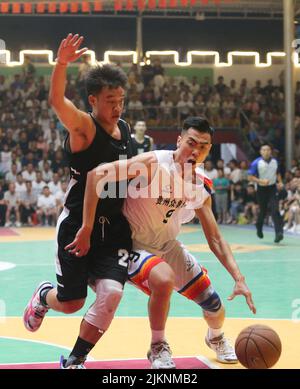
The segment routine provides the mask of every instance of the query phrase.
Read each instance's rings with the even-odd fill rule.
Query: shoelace
[[[151,350],[153,354],[157,357],[162,357],[169,358],[171,354],[171,351],[169,346],[166,342],[162,342],[156,345],[152,345]],[[167,352],[167,356],[166,354]]]
[[[38,303],[33,307],[34,309],[34,316],[38,318],[42,318],[44,315],[44,314],[49,310],[40,303]]]
[[[216,347],[217,351],[225,355],[229,355],[233,354],[233,350],[232,346],[228,340],[227,339],[223,339],[216,343]]]

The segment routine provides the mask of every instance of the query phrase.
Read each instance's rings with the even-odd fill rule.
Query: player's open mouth
[[[188,161],[187,162],[193,165],[197,163],[196,162],[194,159],[188,159]]]

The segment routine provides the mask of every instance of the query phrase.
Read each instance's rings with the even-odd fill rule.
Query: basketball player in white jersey
[[[89,249],[90,232],[94,221],[95,210],[99,199],[96,193],[101,193],[106,183],[111,183],[126,178],[133,179],[128,188],[128,194],[124,204],[123,212],[132,227],[133,251],[129,261],[129,280],[145,292],[151,296],[154,291],[150,286],[151,272],[164,261],[168,263],[175,273],[175,290],[200,305],[209,329],[205,338],[206,344],[216,352],[217,360],[223,363],[237,363],[237,358],[233,348],[225,337],[222,328],[225,317],[224,307],[219,296],[212,286],[206,271],[177,239],[181,224],[192,219],[196,213],[200,221],[210,248],[235,281],[234,290],[228,300],[232,300],[237,295],[244,295],[251,312],[256,313],[251,293],[246,284],[228,244],[221,235],[211,209],[211,182],[197,165],[202,163],[208,155],[211,148],[213,131],[206,120],[198,117],[190,117],[184,121],[182,133],[178,138],[176,151],[161,150],[142,154],[128,160],[118,161],[100,166],[89,173],[86,186],[82,228],[78,232],[74,241],[67,248],[79,256],[85,255]],[[164,328],[160,332],[161,341],[151,345],[148,357],[154,368],[172,368],[171,352],[164,336]],[[150,324],[153,319],[149,310]],[[166,311],[160,313],[166,316]],[[152,278],[151,284],[155,285]]]

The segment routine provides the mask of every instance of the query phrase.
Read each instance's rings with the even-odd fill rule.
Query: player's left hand
[[[65,250],[74,255],[78,257],[82,257],[86,255],[88,252],[90,248],[90,241],[91,231],[88,227],[82,226],[78,231],[74,239],[69,245],[65,246]]]
[[[241,277],[240,279],[236,281],[235,286],[233,292],[228,298],[229,301],[233,300],[237,295],[244,295],[246,299],[247,305],[248,303],[249,308],[254,314],[256,313],[256,309],[252,298],[252,294],[249,289],[245,282],[245,281],[244,277]]]

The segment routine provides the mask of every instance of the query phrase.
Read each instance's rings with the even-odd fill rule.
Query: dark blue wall
[[[145,19],[143,23],[144,37],[144,50],[157,49],[157,50],[170,49],[178,50],[184,55],[187,50],[195,49],[206,50],[217,50],[223,53],[233,50],[241,49],[246,50],[256,50],[262,53],[275,50],[283,51],[283,39],[282,35],[283,29],[281,21],[261,21],[239,20],[235,21],[223,20],[214,20],[198,21],[191,19],[180,20],[168,19]],[[121,50],[128,49],[135,49],[136,43],[135,37],[136,29],[135,19],[121,18],[78,17],[74,16],[70,17],[22,17],[0,16],[0,39],[5,39],[7,48],[16,51],[27,48],[48,48],[56,50],[59,42],[68,32],[77,32],[86,36],[85,44],[91,49],[100,54],[109,49]]]

